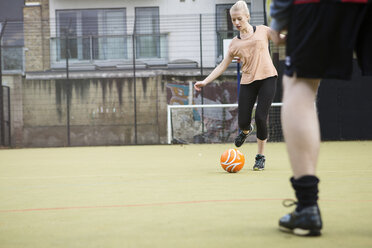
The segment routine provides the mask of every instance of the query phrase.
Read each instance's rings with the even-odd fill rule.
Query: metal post
[[[2,74],[2,37],[4,33],[5,28],[7,23],[7,21],[5,21],[3,26],[0,32],[0,120],[1,128],[0,132],[1,136],[1,140],[0,145],[5,145],[5,131],[4,114],[3,95]]]
[[[90,60],[92,63],[93,59],[93,39],[91,34],[89,37],[90,47],[89,52],[90,50]]]
[[[200,75],[203,76],[203,55],[202,50],[203,52],[202,45],[202,14],[200,14],[199,17],[200,27],[199,27],[200,43]]]
[[[132,40],[133,58],[133,77],[134,95],[134,125],[135,133],[134,131],[135,139],[135,144],[137,144],[137,114],[136,97],[136,66],[135,62],[136,58],[135,35],[135,25],[136,27],[135,20],[134,21],[134,26]]]
[[[65,48],[66,66],[66,86],[67,90],[66,95],[67,119],[67,141],[69,147],[71,145],[70,138],[70,91],[69,72],[69,42],[68,31],[66,32],[65,45],[66,43]]]
[[[204,125],[204,108],[201,108],[201,116],[202,130],[202,134],[204,138],[204,130],[205,132],[204,128],[205,130]],[[202,88],[201,91],[201,105],[204,105],[204,96],[203,91],[204,93],[204,88]]]
[[[4,146],[5,144],[5,132],[4,114],[3,97],[3,93],[2,76],[2,49],[1,42],[2,40],[0,35],[0,116],[1,136],[1,141],[0,145]]]
[[[11,104],[10,87],[7,87],[8,93],[8,120],[9,118],[8,123],[9,130],[8,133],[8,144],[10,148],[11,146],[11,107],[10,103]]]
[[[200,14],[199,17],[199,25],[200,43],[200,75],[203,76],[203,59],[202,46],[202,14]],[[202,108],[201,111],[202,133],[203,136],[204,134],[204,108]],[[203,106],[204,102],[204,91],[202,87],[201,92],[201,103]]]

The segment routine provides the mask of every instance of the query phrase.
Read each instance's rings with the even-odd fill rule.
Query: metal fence
[[[0,106],[0,146],[11,146],[11,118],[10,97],[10,88],[6,86],[1,86],[3,87],[0,87],[0,99],[1,99]]]
[[[205,91],[201,94],[193,92],[193,100],[188,99],[190,88],[184,86],[205,77],[223,58],[226,48],[226,42],[237,34],[227,16],[219,16],[214,14],[151,16],[142,18],[126,16],[124,12],[107,10],[70,10],[56,12],[56,19],[36,21],[24,21],[21,28],[18,24],[12,28],[11,21],[6,24],[2,46],[2,72],[8,79],[12,92],[12,122],[13,144],[17,146],[64,146],[142,144],[167,144],[166,117],[167,105],[176,99],[177,104],[211,103],[236,103],[237,65],[235,61],[219,79],[216,84],[230,85],[228,89]],[[265,20],[263,12],[251,12],[251,25],[264,24]],[[271,44],[271,51],[277,63],[281,52]],[[12,45],[11,37],[22,37],[22,41]],[[24,76],[11,79],[12,75],[17,73]],[[4,121],[2,127],[7,128],[8,122]],[[11,99],[4,95],[3,102]],[[10,109],[4,108],[4,113]]]
[[[3,73],[26,72],[47,72],[65,69],[65,60],[69,57],[71,68],[97,70],[108,68],[124,69],[119,65],[127,65],[133,63],[133,59],[147,68],[161,65],[167,68],[213,67],[221,61],[224,55],[224,41],[231,39],[239,33],[233,27],[227,13],[221,12],[225,15],[205,14],[174,16],[170,15],[164,16],[156,15],[142,18],[130,16],[125,16],[124,12],[104,10],[68,10],[64,11],[57,11],[56,19],[33,21],[7,21],[0,26],[3,34],[1,45],[2,51]],[[251,12],[251,25],[265,24],[264,12]]]

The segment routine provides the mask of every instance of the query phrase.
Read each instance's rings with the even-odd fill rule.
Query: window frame
[[[127,24],[128,24],[127,15],[127,8],[96,8],[74,9],[61,9],[55,10],[56,12],[55,19],[56,17],[56,46],[57,52],[56,61],[65,60],[65,56],[61,54],[61,43],[64,39],[63,35],[61,31],[61,25],[60,14],[70,12],[75,13],[76,17],[76,42],[77,56],[74,58],[69,58],[73,61],[89,61],[96,60],[103,61],[120,60],[124,60],[128,59]],[[121,35],[118,35],[123,37],[123,56],[119,58],[112,59],[105,55],[104,58],[100,58],[100,52],[105,54],[109,48],[107,46],[107,38],[111,35],[107,33],[107,12],[112,12],[114,11],[123,12],[123,31]],[[102,15],[102,20],[97,20],[98,25],[102,25],[103,31],[99,32],[99,29],[96,35],[98,39],[102,39],[102,41],[95,42],[98,47],[95,53],[92,41],[90,43],[90,58],[85,59],[83,55],[83,24],[82,13],[85,11],[98,11],[97,16]]]
[[[159,7],[155,6],[151,6],[153,7],[135,7],[135,24],[134,33],[136,41],[135,43],[136,45],[136,58],[139,59],[157,59],[161,58],[161,52],[160,47],[161,49],[160,26],[160,11]],[[151,9],[155,10],[155,22],[155,30],[152,28],[151,32],[139,32],[138,27],[138,18],[139,14],[138,12],[142,10],[146,10]],[[147,56],[143,56],[141,53],[141,41],[149,38],[154,40],[155,45],[155,49],[154,56],[151,56],[151,54]],[[152,20],[152,21],[154,25],[154,20]]]

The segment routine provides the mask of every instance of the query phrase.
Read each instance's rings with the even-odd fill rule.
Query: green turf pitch
[[[239,173],[231,174],[224,171],[219,164],[219,157],[225,149],[233,148],[233,144],[151,146],[92,147],[0,150],[0,248],[36,247],[68,248],[75,247],[90,248],[101,247],[140,248],[144,247],[181,248],[211,247],[215,248],[296,247],[338,247],[368,248],[372,246],[372,142],[323,142],[321,148],[318,169],[320,180],[320,206],[322,210],[324,225],[323,236],[319,238],[299,238],[278,231],[277,222],[281,216],[292,210],[281,205],[282,199],[294,197],[289,183],[290,169],[284,143],[268,143],[266,149],[266,171],[251,171],[257,147],[255,143],[246,143],[239,149],[246,156],[246,164]]]

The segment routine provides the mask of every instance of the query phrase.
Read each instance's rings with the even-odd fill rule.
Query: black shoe
[[[246,135],[243,131],[240,131],[239,135],[235,138],[235,145],[236,147],[240,147],[245,141],[248,136],[252,133],[254,128],[253,125],[250,125],[250,129]]]
[[[320,230],[322,229],[322,223],[320,211],[317,205],[306,207],[299,211],[295,211],[282,217],[279,221],[279,229],[282,231],[289,232],[301,236],[320,236],[321,234]],[[292,205],[285,205],[283,201],[283,205],[288,207]],[[291,204],[297,204],[295,201]]]
[[[255,163],[253,167],[253,170],[258,171],[264,170],[265,166],[265,156],[263,155],[257,154],[255,158]]]

